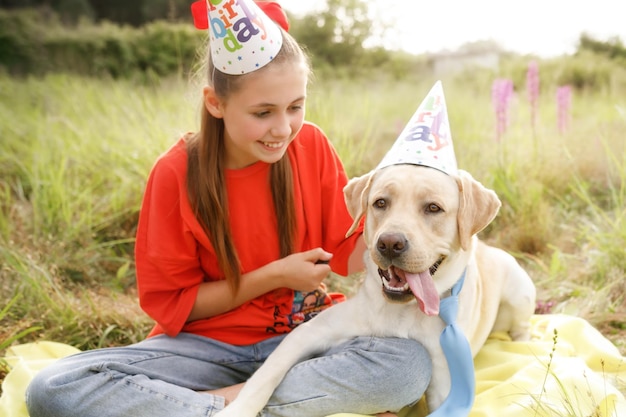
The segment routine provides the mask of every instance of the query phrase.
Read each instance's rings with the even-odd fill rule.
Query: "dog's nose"
[[[407,240],[403,234],[399,233],[385,233],[380,235],[378,239],[377,246],[377,250],[384,256],[390,259],[396,257],[400,255],[408,249],[409,244]]]

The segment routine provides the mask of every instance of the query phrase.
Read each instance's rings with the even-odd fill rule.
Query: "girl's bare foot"
[[[214,390],[202,391],[202,393],[205,393],[225,397],[225,404],[227,405],[235,399],[240,391],[244,384],[244,383],[234,385]]]

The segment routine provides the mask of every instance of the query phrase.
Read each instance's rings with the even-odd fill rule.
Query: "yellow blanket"
[[[626,416],[626,400],[622,392],[626,392],[626,363],[616,347],[583,319],[565,315],[537,315],[532,318],[533,336],[531,342],[513,342],[504,335],[493,334],[475,359],[477,389],[475,401],[470,417],[484,417],[501,416],[512,417],[579,416],[607,417]],[[53,342],[39,342],[10,347],[5,358],[12,370],[2,384],[3,393],[0,399],[0,417],[27,417],[23,399],[26,386],[36,372],[58,358],[77,352],[76,348]],[[400,417],[420,417],[424,415],[424,404],[420,404],[412,409],[405,409],[400,413]],[[332,417],[358,417],[358,415],[343,413]]]

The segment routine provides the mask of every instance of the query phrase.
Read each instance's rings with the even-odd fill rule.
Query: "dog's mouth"
[[[411,273],[394,266],[386,270],[378,269],[378,273],[381,278],[384,295],[392,301],[399,302],[408,302],[415,296],[421,309],[426,315],[437,315],[439,312],[439,295],[434,284],[433,276],[445,258],[441,257],[438,261],[433,264],[429,269],[419,273]]]

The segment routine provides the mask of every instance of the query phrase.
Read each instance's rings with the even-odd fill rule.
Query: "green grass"
[[[159,85],[138,87],[130,83],[79,79],[60,75],[18,81],[6,78],[0,79],[0,135],[3,139],[0,151],[0,253],[2,268],[2,298],[10,299],[15,293],[22,296],[4,319],[0,340],[29,325],[41,326],[42,330],[30,335],[65,341],[81,348],[90,348],[102,344],[122,343],[140,339],[149,326],[136,307],[130,316],[123,313],[126,308],[111,309],[108,300],[114,297],[128,298],[122,305],[136,306],[136,301],[126,293],[133,290],[132,250],[139,205],[148,170],[156,158],[180,133],[179,128],[195,129],[194,105],[189,104],[184,85],[163,83]],[[105,329],[110,340],[102,340]]]
[[[112,81],[52,75],[41,78],[14,79],[0,75],[0,306],[9,306],[0,317],[0,346],[43,338],[68,343],[81,349],[127,344],[142,339],[152,324],[138,308],[134,284],[133,243],[140,201],[148,172],[155,159],[184,132],[198,129],[199,92],[191,84],[176,78],[138,86],[129,81]],[[554,301],[553,312],[565,312],[587,318],[625,351],[621,336],[626,307],[623,292],[626,272],[625,247],[626,152],[623,139],[626,124],[624,91],[574,93],[571,126],[565,135],[558,134],[554,98],[555,84],[542,86],[539,123],[533,130],[523,88],[517,93],[508,130],[499,144],[495,140],[495,119],[491,110],[490,75],[478,74],[473,79],[443,80],[458,165],[498,193],[504,204],[499,216],[480,237],[513,253],[536,281],[541,302]],[[366,80],[316,80],[309,90],[308,119],[319,124],[328,134],[343,160],[350,176],[361,175],[377,164],[436,80],[426,78],[413,82],[373,78]],[[331,285],[350,294],[357,282],[333,278]]]

